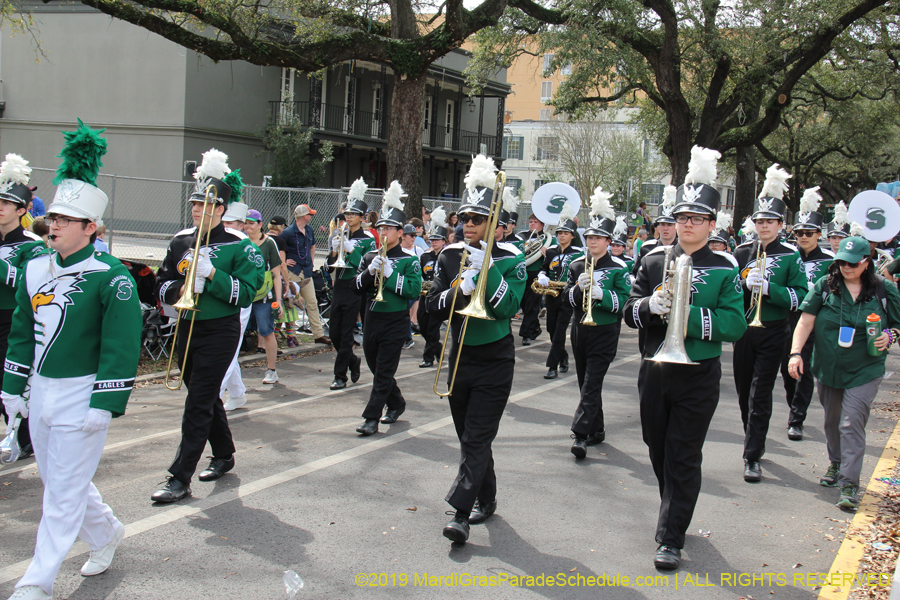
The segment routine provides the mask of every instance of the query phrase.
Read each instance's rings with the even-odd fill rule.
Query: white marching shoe
[[[8,600],[41,600],[50,599],[53,597],[47,594],[43,589],[38,586],[28,585],[30,586],[24,586],[17,588]]]
[[[81,574],[86,577],[98,575],[106,571],[109,567],[112,561],[117,547],[124,538],[125,528],[123,524],[119,523],[119,526],[112,541],[97,551],[91,551],[88,561],[81,567]]]
[[[245,405],[247,401],[246,394],[236,397],[231,397],[229,393],[229,398],[225,401],[224,406],[225,412],[232,411]]]

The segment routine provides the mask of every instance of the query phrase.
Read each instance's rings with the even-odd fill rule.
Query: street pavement
[[[249,403],[229,416],[237,447],[235,470],[214,483],[193,482],[193,498],[170,506],[152,506],[148,496],[162,484],[177,446],[184,394],[153,384],[134,391],[126,415],[113,421],[95,483],[127,530],[109,572],[85,579],[78,572],[88,549],[79,541],[58,574],[55,597],[77,599],[235,598],[255,600],[286,598],[282,572],[293,569],[305,582],[296,599],[593,598],[814,598],[819,592],[812,586],[794,585],[795,574],[828,573],[850,516],[834,506],[839,491],[817,485],[827,465],[820,405],[814,400],[802,442],[787,441],[784,393],[779,379],[761,484],[743,482],[741,421],[732,378],[730,345],[724,354],[721,400],[705,446],[703,489],[685,546],[683,568],[663,579],[652,563],[659,496],[640,428],[636,381],[639,364],[636,333],[624,326],[617,357],[603,385],[607,442],[588,449],[588,458],[578,461],[570,453],[569,427],[578,399],[575,367],[555,381],[544,381],[547,333],[529,347],[518,346],[514,387],[494,447],[499,509],[485,525],[473,526],[468,545],[456,547],[440,535],[449,507],[443,500],[456,474],[459,450],[446,401],[432,394],[434,369],[418,369],[423,341],[403,353],[397,379],[409,406],[401,421],[368,438],[355,434],[373,380],[365,368],[359,384],[331,393],[333,352],[278,363],[279,383],[263,386],[264,367],[243,369]],[[42,489],[33,459],[0,469],[0,599],[8,595],[30,559],[41,512]],[[867,482],[895,423],[873,411],[862,481]],[[877,403],[894,399],[896,374],[883,382]],[[513,586],[509,577],[534,576]],[[887,370],[895,371],[898,359],[890,357]]]

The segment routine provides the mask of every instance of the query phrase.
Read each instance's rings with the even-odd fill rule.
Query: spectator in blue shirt
[[[300,284],[300,295],[303,297],[309,319],[310,328],[316,343],[331,344],[330,339],[325,336],[318,310],[314,284],[310,281],[302,282],[312,277],[314,269],[315,245],[315,238],[314,231],[310,224],[312,217],[317,212],[304,203],[296,207],[294,211],[294,224],[284,230],[279,236],[286,243],[286,259],[285,263],[288,269],[290,279]]]
[[[35,195],[32,195],[32,206],[29,212],[32,217],[42,216],[46,214],[46,210],[45,205],[42,199]],[[37,186],[32,187],[32,192],[36,191]]]

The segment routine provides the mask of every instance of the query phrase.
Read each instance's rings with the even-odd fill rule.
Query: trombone
[[[587,274],[589,279],[589,286],[587,290],[583,290],[583,300],[582,307],[584,315],[580,323],[586,326],[595,326],[597,325],[592,316],[593,305],[592,290],[594,282],[594,259],[588,250],[585,256],[585,274]]]
[[[176,391],[182,387],[185,367],[193,329],[195,316],[199,309],[197,305],[199,294],[194,292],[194,282],[200,254],[202,234],[207,215],[207,208],[211,203],[214,207],[218,189],[213,185],[209,185],[206,189],[202,210],[201,220],[197,230],[197,238],[193,252],[192,261],[187,271],[180,300],[172,306],[178,310],[175,330],[172,339],[172,347],[167,365],[165,380],[165,385],[169,390]],[[184,311],[190,311],[191,315],[187,341],[185,345],[184,355],[177,380],[177,385],[170,385],[172,361],[176,351],[178,332]],[[205,246],[209,245],[212,227],[208,227],[206,233]],[[210,226],[213,215],[209,215]]]
[[[486,247],[479,277],[469,305],[455,312],[455,306],[466,263],[469,257],[468,245],[465,245],[461,254],[457,288],[454,292],[450,308],[450,313],[436,372],[433,387],[434,393],[441,397],[447,397],[451,395],[458,370],[458,366],[462,351],[462,347],[470,317],[486,320],[495,320],[487,311],[485,303],[488,268],[490,268],[491,254],[494,242],[494,233],[497,227],[502,206],[502,194],[506,181],[506,175],[504,171],[498,171],[494,185],[495,194],[492,202],[485,232]],[[457,352],[449,385],[446,394],[438,391],[441,370],[452,327],[452,318],[455,313],[464,316],[463,323],[457,344]]]
[[[751,303],[750,301],[751,311],[755,306],[754,317],[748,326],[760,328],[765,327],[761,320],[762,296],[762,286],[751,290]],[[758,245],[756,256],[756,267],[761,269],[761,271],[764,275],[767,257],[767,253],[761,252],[762,244],[761,241]]]

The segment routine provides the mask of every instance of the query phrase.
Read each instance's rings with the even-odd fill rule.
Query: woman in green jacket
[[[828,275],[820,279],[806,297],[800,308],[803,313],[793,336],[788,369],[791,376],[798,379],[804,370],[800,352],[811,332],[815,332],[811,368],[818,382],[819,399],[825,410],[825,432],[827,449],[831,465],[819,482],[825,486],[840,486],[841,490],[838,507],[858,509],[857,491],[866,444],[865,429],[871,406],[885,373],[886,350],[898,339],[900,323],[900,294],[895,286],[887,284],[876,274],[869,253],[869,244],[864,238],[856,236],[842,240]],[[865,325],[870,314],[879,316],[883,332],[875,339],[874,346],[881,352],[876,356],[869,355]]]

